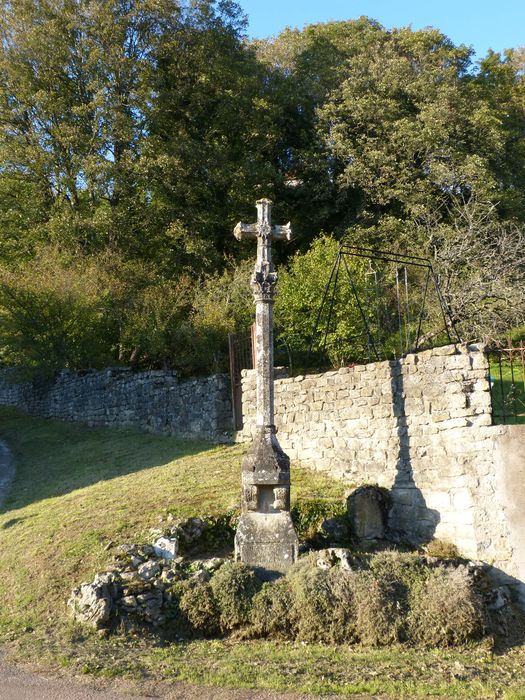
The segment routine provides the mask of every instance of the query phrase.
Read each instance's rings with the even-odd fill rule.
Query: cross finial
[[[271,219],[272,201],[268,199],[264,198],[256,201],[257,213],[257,222],[259,226],[266,224],[271,227]]]

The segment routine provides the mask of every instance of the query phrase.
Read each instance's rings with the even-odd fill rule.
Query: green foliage
[[[306,357],[325,290],[330,279],[338,251],[338,242],[333,238],[324,234],[314,241],[309,251],[303,254],[297,252],[291,259],[288,269],[280,274],[279,293],[275,307],[275,316],[280,335],[294,352]],[[365,281],[365,263],[361,260],[354,260],[348,263],[348,272],[344,264],[340,267],[333,307],[329,303],[325,304],[319,322],[318,333],[323,335],[330,321],[326,339],[326,354],[329,361],[334,367],[341,366],[350,361],[364,357],[366,345],[366,331],[353,291],[352,283],[359,294],[363,292]],[[318,335],[313,349],[317,351],[325,338]]]
[[[203,266],[202,253],[216,259],[213,246],[231,222],[223,207],[226,198],[241,207],[248,183],[252,187],[265,170],[263,153],[257,167],[245,161],[258,130],[254,125],[265,110],[256,106],[260,82],[258,69],[242,39],[243,18],[237,5],[210,0],[188,4],[174,0],[117,2],[90,0],[82,5],[52,0],[36,3],[2,1],[0,5],[0,95],[0,152],[2,185],[15,184],[17,194],[28,205],[23,217],[15,219],[7,202],[0,202],[0,221],[4,220],[12,243],[19,234],[23,241],[46,240],[91,251],[109,247],[174,268]],[[15,212],[22,207],[15,200]]]
[[[375,576],[370,572],[361,572],[357,581],[355,598],[356,612],[356,628],[359,639],[366,645],[375,646],[385,646],[397,643],[400,639],[401,615],[397,607],[390,585]]]
[[[219,612],[221,629],[225,631],[237,628],[249,622],[250,610],[252,599],[259,589],[261,584],[251,569],[240,562],[223,564],[211,580],[211,587]]]
[[[355,575],[336,566],[328,570],[318,567],[315,554],[295,565],[286,575],[293,595],[292,618],[295,622],[296,638],[304,641],[331,644],[351,643],[357,641],[355,623],[356,619],[355,596],[357,581]]]
[[[300,360],[306,351],[335,254],[336,241],[318,234],[324,230],[371,247],[385,246],[407,253],[426,254],[434,258],[447,302],[469,338],[490,335],[524,322],[523,267],[519,253],[524,219],[525,163],[523,51],[491,52],[474,70],[471,49],[455,45],[436,29],[388,31],[371,18],[320,24],[250,43],[244,39],[245,18],[236,3],[211,0],[188,3],[175,0],[87,0],[83,2],[0,0],[0,263],[9,273],[32,270],[49,245],[104,270],[97,282],[96,303],[86,300],[51,314],[69,320],[66,325],[93,325],[92,339],[75,330],[79,348],[53,354],[74,366],[121,362],[141,367],[172,367],[184,375],[225,369],[227,333],[248,327],[253,304],[246,286],[249,265],[237,261],[253,257],[253,244],[236,242],[231,232],[237,220],[252,220],[254,199],[264,195],[275,199],[275,220],[292,220],[303,253],[315,239],[311,252],[293,256],[289,270],[282,273],[276,313],[282,340]],[[364,327],[348,285],[344,282],[336,300],[324,362],[337,366],[366,357]],[[16,322],[5,331],[8,362],[46,363],[45,355],[28,349],[27,333]],[[45,319],[48,296],[32,291],[30,306]],[[363,294],[367,271],[357,263],[351,267],[357,290]],[[107,328],[99,329],[94,306],[107,311]],[[59,274],[72,276],[70,263],[57,267]],[[289,254],[283,249],[276,254],[284,264]],[[50,343],[37,341],[43,352]]]
[[[291,514],[295,529],[300,540],[307,540],[319,535],[323,521],[329,518],[346,518],[346,508],[344,503],[336,501],[317,498],[311,498],[307,500],[297,500],[292,507]]]
[[[457,547],[452,543],[445,540],[437,539],[432,539],[429,543],[425,545],[424,550],[428,556],[447,559],[457,559],[461,557]]]
[[[188,358],[190,366],[200,366],[200,370],[210,372],[225,371],[228,366],[228,334],[246,330],[251,327],[253,311],[253,299],[249,285],[253,267],[253,261],[246,261],[219,274],[209,276],[195,289],[192,304],[191,320],[192,332],[192,355]]]
[[[29,368],[44,367],[48,369],[97,367],[102,366],[110,360],[109,343],[114,326],[107,312],[107,289],[95,261],[62,256],[55,248],[42,251],[31,263],[15,271],[0,268],[0,343],[3,361],[12,365],[23,365]]]
[[[362,633],[370,639],[377,635],[373,643],[379,645],[383,643],[380,639],[392,639],[403,641],[408,638],[407,623],[407,617],[414,593],[429,576],[429,569],[422,562],[417,554],[392,551],[379,552],[370,560],[370,569],[374,582],[371,586],[373,593],[369,601],[367,600],[366,585],[363,589],[363,603],[360,620],[362,627],[367,631]]]
[[[295,622],[296,634],[296,639],[307,642],[324,642],[329,641],[329,628],[332,609],[329,581],[327,572],[316,567],[311,557],[297,563],[287,574],[287,578],[293,598],[292,616]]]
[[[293,594],[288,579],[284,578],[271,583],[264,583],[261,589],[253,598],[250,613],[250,621],[256,636],[280,639],[295,639],[295,620],[293,610]]]
[[[214,551],[220,551],[224,549],[233,549],[234,539],[236,527],[239,516],[239,512],[236,508],[217,515],[205,517],[206,527],[200,539],[195,545],[194,550],[207,552]]]

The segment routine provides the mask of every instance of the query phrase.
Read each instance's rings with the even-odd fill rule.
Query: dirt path
[[[88,678],[84,679],[56,678],[36,674],[0,660],[0,700],[175,700],[342,700],[333,696],[318,696],[276,693],[270,691],[248,690],[237,690],[180,684],[159,683],[148,681],[142,684],[138,683],[129,684],[121,681],[99,682]],[[365,696],[370,700],[373,696]]]

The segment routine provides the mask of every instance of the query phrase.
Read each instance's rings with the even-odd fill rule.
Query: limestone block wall
[[[137,373],[125,368],[115,368],[96,371],[75,372],[64,369],[48,381],[16,383],[16,376],[11,369],[0,370],[0,405],[13,406],[31,414],[92,425],[134,426],[147,431],[166,434],[184,438],[201,438],[216,441],[229,439],[228,431],[232,430],[232,415],[229,382],[226,376],[221,375],[180,381],[174,372],[166,371],[152,371]]]
[[[393,506],[390,516],[391,530],[401,539],[419,543],[435,537],[455,543],[465,556],[492,562],[505,579],[514,583],[525,580],[525,557],[521,543],[525,540],[525,494],[518,506],[514,500],[516,489],[523,494],[523,479],[517,481],[515,490],[513,474],[525,469],[525,459],[511,467],[510,455],[525,454],[525,426],[492,426],[488,360],[481,345],[453,345],[410,355],[400,360],[345,368],[321,374],[279,379],[275,382],[275,420],[280,444],[292,460],[299,460],[346,482],[350,488],[365,483],[377,483],[392,490]],[[236,435],[239,441],[249,440],[254,432],[255,385],[253,371],[245,371],[243,378],[243,404],[244,428]],[[511,433],[513,448],[508,447]]]

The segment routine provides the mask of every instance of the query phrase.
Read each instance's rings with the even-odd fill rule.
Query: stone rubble
[[[173,597],[170,587],[177,582],[188,578],[197,581],[208,581],[212,575],[226,560],[218,557],[188,560],[178,555],[180,545],[187,548],[198,543],[208,526],[205,520],[197,517],[177,520],[169,516],[164,527],[154,528],[150,531],[156,538],[153,544],[121,544],[116,549],[116,565],[111,571],[96,575],[92,583],[83,583],[73,591],[67,603],[75,620],[104,631],[121,616],[132,616],[139,622],[148,624],[156,628],[163,625],[171,611]]]

